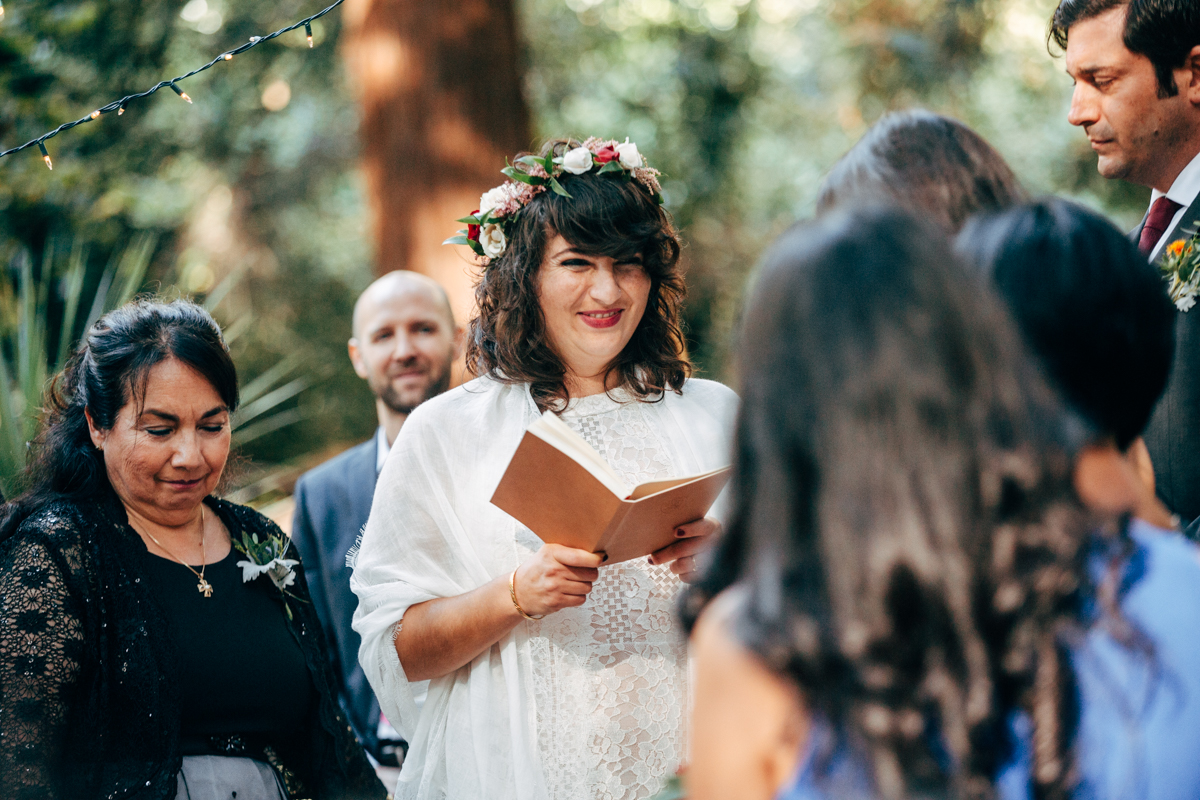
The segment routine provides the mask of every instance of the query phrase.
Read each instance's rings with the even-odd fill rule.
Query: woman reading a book
[[[387,716],[411,744],[396,791],[397,798],[631,800],[651,796],[685,756],[686,651],[673,614],[677,594],[719,526],[710,518],[679,525],[676,541],[647,557],[605,565],[605,554],[550,544],[489,502],[528,427],[549,409],[589,444],[627,485],[699,474],[725,465],[737,396],[720,384],[691,378],[679,318],[685,286],[677,263],[681,246],[661,202],[658,182],[633,143],[555,141],[503,171],[511,180],[484,195],[457,243],[471,246],[483,264],[477,291],[478,315],[471,323],[468,360],[479,378],[424,404],[410,416],[383,469],[351,583],[360,601],[354,624],[364,639],[359,658]],[[553,479],[541,488],[548,501],[562,502]],[[419,704],[421,681],[429,681],[427,698]]]

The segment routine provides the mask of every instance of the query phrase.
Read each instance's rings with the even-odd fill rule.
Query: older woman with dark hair
[[[835,164],[823,182],[818,197],[818,213],[824,213],[836,207],[853,207],[891,201],[953,234],[975,213],[1001,210],[1025,200],[1025,190],[1001,155],[982,137],[963,123],[928,111],[917,109],[886,114]]]
[[[118,797],[279,799],[286,798],[382,798],[385,794],[341,713],[302,571],[289,542],[274,524],[253,510],[214,498],[230,450],[230,418],[238,403],[237,376],[217,325],[203,309],[189,302],[138,301],[107,314],[93,325],[50,392],[48,423],[34,450],[30,490],[4,508],[0,536],[0,795],[7,798],[83,800]]]
[[[677,594],[718,525],[707,518],[680,527],[677,542],[645,559],[604,566],[602,555],[544,542],[488,501],[526,429],[543,411],[553,410],[604,457],[617,474],[634,483],[698,473],[725,465],[736,396],[720,384],[691,378],[679,320],[684,287],[678,264],[680,244],[660,201],[656,172],[646,166],[634,143],[553,141],[537,156],[523,156],[507,172],[513,180],[485,194],[462,240],[483,257],[477,316],[470,325],[469,360],[480,378],[424,404],[407,421],[383,469],[351,584],[361,600],[354,624],[364,639],[359,658],[389,720],[399,721],[411,746],[395,793],[402,798],[527,800],[649,797],[686,756],[687,652],[672,615]],[[424,680],[429,680],[427,700],[416,702]]]

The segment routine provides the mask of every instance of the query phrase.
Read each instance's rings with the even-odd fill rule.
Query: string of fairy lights
[[[317,13],[285,27],[263,36],[254,36],[246,43],[236,48],[223,52],[204,65],[172,79],[161,81],[145,91],[129,95],[109,103],[76,120],[64,123],[58,127],[21,145],[0,152],[0,158],[34,147],[38,148],[48,168],[53,169],[53,163],[45,144],[48,140],[79,125],[91,122],[114,111],[119,116],[124,113],[128,103],[148,97],[163,88],[169,88],[191,105],[192,98],[180,88],[179,83],[211,68],[215,65],[232,61],[233,57],[280,36],[303,27],[305,31],[309,48],[314,46],[311,23],[335,10],[345,0],[336,0],[332,4]],[[4,3],[0,0],[0,21],[4,15]]]

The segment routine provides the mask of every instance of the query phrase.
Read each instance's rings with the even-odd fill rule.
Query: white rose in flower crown
[[[578,175],[588,172],[592,168],[593,162],[592,153],[585,147],[579,147],[567,152],[563,157],[562,165],[565,171]]]
[[[509,197],[509,189],[507,184],[506,183],[489,190],[482,195],[479,204],[479,214],[482,215],[497,208],[505,203]]]
[[[480,236],[480,243],[483,248],[486,255],[490,258],[496,258],[503,254],[506,248],[506,239],[500,225],[494,223],[486,225],[481,229]]]
[[[619,160],[622,165],[629,169],[634,169],[644,167],[644,162],[635,143],[630,143],[627,137],[626,142],[616,145],[616,149],[619,155]]]

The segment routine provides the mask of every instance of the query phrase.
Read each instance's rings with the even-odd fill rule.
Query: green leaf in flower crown
[[[548,154],[542,159],[541,164],[543,168],[549,175],[553,175],[554,173],[555,160],[552,155]]]
[[[469,216],[455,220],[457,222],[470,225],[477,225],[482,224],[482,220],[474,215],[469,215]]]
[[[503,174],[516,181],[530,185],[539,186],[546,183],[546,179],[540,177],[532,176],[517,170],[510,166],[501,170]]]
[[[466,235],[461,232],[459,234],[446,239],[441,243],[444,245],[458,245],[469,246],[471,241],[467,237]]]
[[[568,198],[573,200],[573,198],[561,185],[556,178],[551,177],[549,180],[549,184],[551,188],[555,193]]]
[[[542,166],[542,159],[531,155],[527,155],[516,159],[516,163],[520,163],[529,166]]]
[[[602,174],[625,171],[618,160],[613,160],[606,163],[598,170],[597,174]]]

